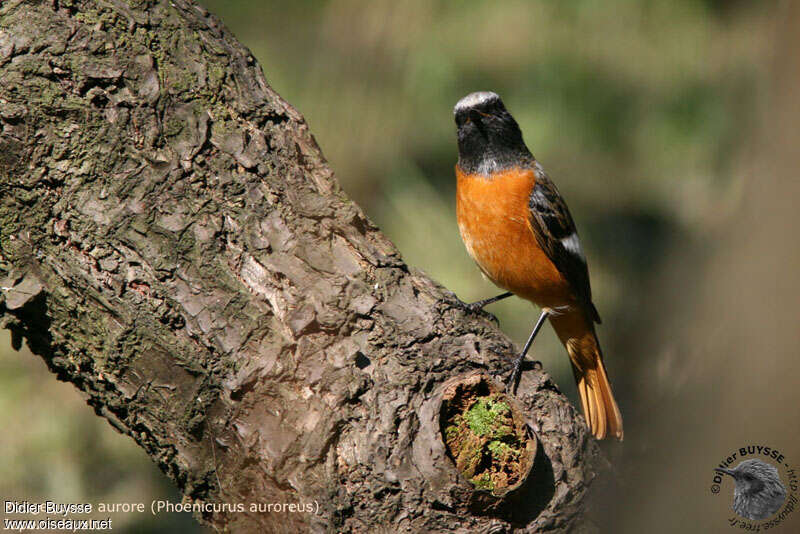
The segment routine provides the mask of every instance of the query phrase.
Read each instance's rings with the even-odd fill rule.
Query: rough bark
[[[443,382],[478,368],[501,381],[509,372],[512,344],[489,319],[468,313],[451,292],[404,264],[395,248],[341,191],[300,114],[270,88],[253,56],[206,10],[186,0],[13,1],[0,4],[0,287],[0,322],[46,361],[56,375],[81,389],[96,412],[138,443],[194,503],[317,503],[318,513],[263,512],[203,513],[201,519],[228,532],[374,531],[445,532],[564,531],[577,522],[596,450],[574,409],[540,368],[525,372],[518,400],[538,438],[537,456],[524,493],[504,507],[484,508],[477,489],[461,477],[446,452],[437,419]]]

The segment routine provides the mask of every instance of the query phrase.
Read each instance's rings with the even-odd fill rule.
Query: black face
[[[493,172],[500,171],[515,167],[524,167],[532,165],[534,160],[523,140],[521,131],[517,123],[507,110],[499,96],[490,92],[471,93],[458,102],[454,110],[458,134],[459,158],[458,165],[465,173],[489,175]]]

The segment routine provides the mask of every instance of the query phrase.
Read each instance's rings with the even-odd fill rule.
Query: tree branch
[[[341,191],[300,114],[270,88],[253,56],[205,9],[186,0],[63,1],[4,3],[0,9],[0,306],[0,321],[45,360],[53,372],[85,392],[89,404],[118,430],[131,436],[195,503],[316,503],[319,513],[208,510],[201,518],[215,527],[236,532],[350,531],[374,532],[385,526],[392,531],[563,531],[576,523],[596,450],[576,412],[542,371],[526,371],[519,389],[519,411],[536,433],[537,453],[522,490],[497,498],[460,476],[442,438],[440,415],[444,382],[482,369],[485,383],[503,379],[510,369],[511,343],[489,320],[469,314],[453,294],[403,263],[394,247]]]

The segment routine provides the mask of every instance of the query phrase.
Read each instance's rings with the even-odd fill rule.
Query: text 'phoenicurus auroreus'
[[[520,128],[497,94],[490,92],[477,92],[460,99],[454,110],[458,134],[459,159],[456,166],[458,227],[468,252],[485,275],[495,284],[509,292],[474,304],[474,310],[513,294],[533,302],[543,311],[515,364],[508,387],[513,391],[516,387],[521,363],[543,323],[548,318],[569,354],[585,417],[592,433],[598,440],[610,435],[622,440],[623,434],[622,418],[611,390],[594,326],[601,320],[592,300],[587,264],[572,217],[561,195],[524,143]]]

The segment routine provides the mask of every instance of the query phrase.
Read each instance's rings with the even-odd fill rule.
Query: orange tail
[[[621,414],[613,395],[603,362],[602,355],[593,325],[580,310],[571,310],[564,313],[550,315],[550,321],[559,337],[566,348],[570,357],[585,417],[590,430],[597,439],[603,439],[608,436],[613,436],[622,441],[623,436],[623,427]]]

